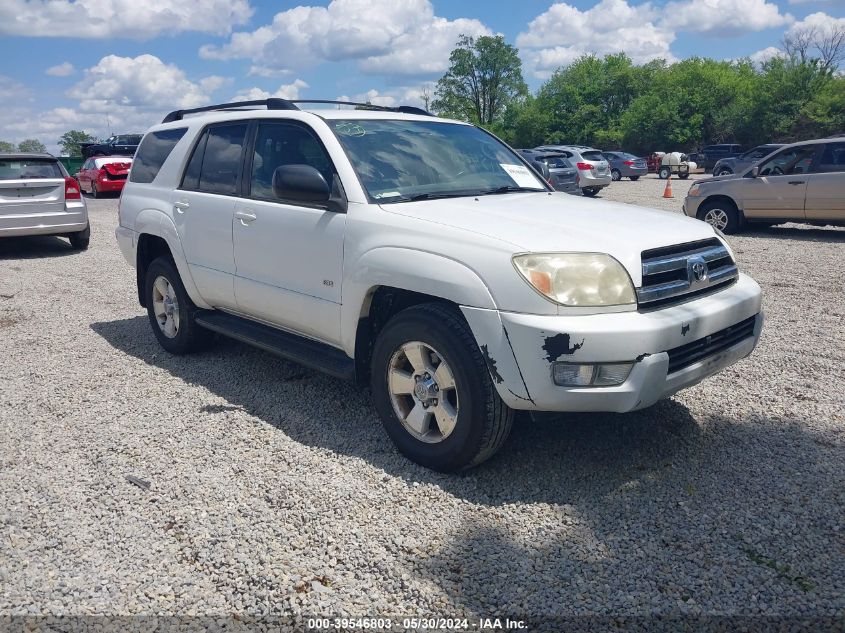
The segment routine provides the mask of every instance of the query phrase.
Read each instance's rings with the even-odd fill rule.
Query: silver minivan
[[[86,203],[81,194],[79,184],[75,178],[71,177],[57,158],[49,154],[25,153],[0,153],[0,237],[39,235],[60,235],[69,239],[72,247],[82,250],[88,248],[90,237],[89,223]]]
[[[583,194],[587,196],[594,196],[603,188],[609,185],[612,179],[608,162],[600,150],[584,146],[568,145],[544,145],[534,149],[545,151],[551,151],[564,155],[579,171],[579,183]]]

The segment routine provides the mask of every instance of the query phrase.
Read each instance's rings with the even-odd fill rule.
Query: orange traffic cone
[[[663,198],[673,198],[673,193],[671,183],[671,172],[668,178],[666,184],[663,194]]]

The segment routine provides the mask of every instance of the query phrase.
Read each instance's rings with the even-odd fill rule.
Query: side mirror
[[[759,166],[757,165],[753,165],[749,173],[749,175],[753,178],[757,178],[759,175]]]
[[[277,167],[273,174],[272,185],[274,194],[277,198],[287,201],[322,206],[333,212],[345,213],[347,209],[347,201],[336,179],[331,188],[322,173],[312,166],[303,164],[292,164]]]

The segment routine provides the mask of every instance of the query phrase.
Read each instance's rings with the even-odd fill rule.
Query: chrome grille
[[[642,285],[637,291],[639,309],[644,310],[652,309],[682,302],[714,291],[737,281],[738,270],[726,247],[716,238],[678,245],[648,250],[642,253]]]

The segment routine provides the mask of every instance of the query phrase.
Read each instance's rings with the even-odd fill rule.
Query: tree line
[[[69,156],[82,156],[80,143],[91,142],[98,142],[97,137],[83,131],[75,130],[69,130],[62,135],[58,140],[58,144],[63,154]],[[26,139],[17,144],[6,141],[0,140],[0,153],[12,153],[16,152],[29,153],[44,153],[48,150],[45,145],[37,139]]]
[[[640,154],[656,151],[692,151],[713,143],[731,142],[749,146],[767,142],[791,142],[845,132],[845,77],[836,71],[845,54],[845,32],[818,33],[809,31],[784,38],[782,53],[760,64],[747,59],[725,61],[696,57],[673,63],[658,60],[637,66],[624,52],[600,57],[587,54],[555,72],[533,95],[524,83],[518,50],[500,36],[462,37],[451,55],[449,71],[438,81],[431,106],[436,113],[482,125],[517,148],[555,143],[580,144],[606,149],[622,149]]]

